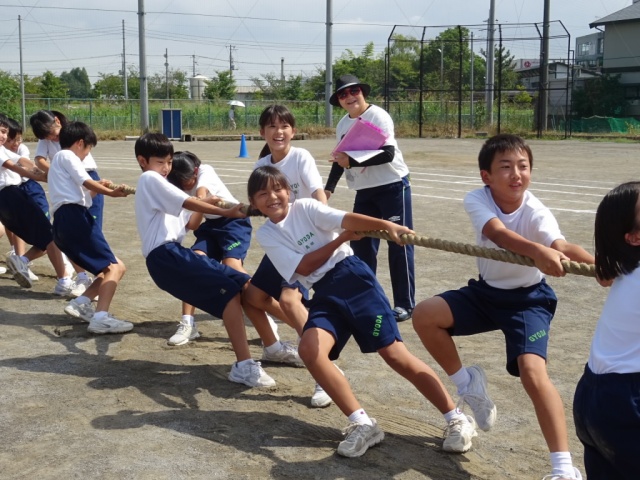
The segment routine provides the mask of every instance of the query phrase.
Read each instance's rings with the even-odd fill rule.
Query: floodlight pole
[[[140,88],[140,114],[141,130],[144,134],[149,132],[149,121],[148,98],[147,72],[146,65],[146,53],[144,9],[144,0],[138,0],[139,40]]]
[[[333,77],[332,60],[332,0],[326,0],[326,59],[325,94],[325,127],[332,127],[332,106],[329,102],[332,92],[332,81]]]
[[[124,99],[128,101],[128,81],[126,67],[126,54],[125,31],[125,22],[126,21],[122,20],[122,31],[123,43],[122,66],[123,84],[124,90]]]
[[[549,80],[548,76],[549,58],[549,44],[550,0],[545,0],[544,3],[542,44],[541,46],[542,50],[540,70],[540,93],[539,98],[540,120],[540,130],[547,131],[548,115],[549,91]]]

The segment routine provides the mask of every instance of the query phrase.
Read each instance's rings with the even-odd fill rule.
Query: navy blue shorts
[[[218,219],[206,219],[194,232],[196,240],[191,250],[198,250],[204,252],[207,256],[220,262],[225,258],[231,258],[245,260],[251,241],[252,226],[249,218],[239,219],[222,217]]]
[[[620,374],[616,373],[602,374],[594,374],[586,364],[584,373],[577,385],[573,405],[573,412],[577,436],[584,446],[584,461],[586,473],[589,480],[608,480],[615,479],[636,480],[639,474],[638,460],[640,456],[640,373]]]
[[[305,305],[309,298],[309,290],[298,282],[291,284],[285,281],[267,255],[264,255],[256,271],[250,280],[252,284],[272,297],[277,301],[279,301],[282,289],[289,288],[298,289],[302,295],[303,301]]]
[[[314,294],[309,303],[309,318],[303,329],[320,328],[329,332],[335,338],[335,343],[329,354],[331,361],[339,358],[340,353],[352,335],[363,353],[372,353],[391,344],[396,340],[402,341],[393,312],[382,288],[369,267],[357,257],[351,255],[340,262],[313,286]]]
[[[58,208],[54,214],[53,230],[54,234],[54,240],[59,249],[73,262],[94,275],[98,275],[110,265],[117,263],[117,259],[111,250],[100,228],[86,207],[76,204],[65,204]]]
[[[92,205],[89,209],[89,212],[94,219],[99,228],[102,229],[103,225],[104,199],[104,194],[97,194],[92,197]],[[96,170],[87,170],[87,172],[92,179],[92,180],[99,181],[100,177]]]
[[[546,360],[550,324],[556,309],[557,299],[552,289],[544,280],[534,286],[512,289],[502,289],[491,287],[483,280],[471,279],[466,287],[445,292],[439,295],[447,302],[453,314],[454,326],[448,332],[453,336],[464,336],[498,330],[502,330],[506,341],[507,371],[514,376],[519,376],[517,358],[521,355],[527,353],[537,354]]]
[[[220,319],[228,302],[238,294],[249,280],[250,276],[213,260],[206,256],[197,254],[190,249],[186,248],[175,242],[171,242],[159,246],[152,250],[146,259],[146,264],[151,277],[158,287],[180,300],[196,307]]]
[[[19,187],[32,198],[35,202],[40,208],[48,219],[50,219],[50,215],[49,206],[46,196],[46,194],[42,186],[36,181],[30,179],[22,183]]]
[[[50,221],[32,197],[18,186],[6,186],[0,190],[0,222],[9,230],[25,241],[26,243],[34,246],[39,249],[44,251],[53,239],[53,233]]]

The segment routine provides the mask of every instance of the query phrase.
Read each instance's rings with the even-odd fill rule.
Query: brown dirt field
[[[277,479],[539,479],[550,471],[548,453],[530,403],[517,379],[510,377],[504,369],[504,342],[499,334],[485,334],[456,340],[465,364],[480,363],[488,374],[490,391],[498,407],[498,420],[492,432],[480,432],[470,453],[451,456],[440,451],[444,421],[439,413],[375,355],[362,355],[351,341],[339,361],[360,401],[386,432],[385,441],[358,459],[345,459],[334,454],[346,421],[335,406],[319,410],[308,408],[313,382],[307,370],[265,364],[278,385],[272,389],[248,389],[225,379],[234,358],[221,321],[199,312],[197,318],[203,337],[182,347],[170,347],[166,344],[180,317],[180,303],[154,286],[145,268],[133,215],[133,198],[106,200],[105,233],[115,254],[129,267],[112,304],[113,314],[136,323],[132,333],[100,337],[87,333],[86,325],[63,314],[65,301],[51,294],[55,281],[52,268],[44,258],[36,261],[32,270],[41,277],[31,290],[21,289],[8,275],[0,276],[0,426],[0,477],[7,479],[101,478],[106,479],[176,479],[180,478]],[[535,159],[531,190],[553,210],[568,240],[592,249],[594,213],[601,196],[618,183],[637,177],[638,144],[563,141],[531,141]],[[412,173],[415,231],[421,235],[473,244],[474,238],[461,201],[466,192],[481,185],[475,159],[482,140],[410,139],[399,142]],[[583,471],[581,446],[575,435],[571,410],[573,392],[587,358],[594,326],[606,293],[593,279],[571,275],[549,281],[560,298],[549,347],[549,372],[565,403],[570,445],[576,465]],[[463,284],[477,273],[474,258],[419,247],[417,254],[417,300]],[[238,158],[238,142],[176,143],[176,150],[189,149],[216,169],[238,199],[245,199],[245,184],[262,142],[248,142],[250,158]],[[135,186],[139,170],[133,156],[133,142],[101,142],[94,151],[102,177]],[[315,155],[324,178],[328,173],[327,158],[334,143],[329,139],[295,142]],[[399,326],[408,349],[432,366],[437,367],[416,336],[409,321]],[[330,204],[350,211],[353,197],[343,179]],[[259,359],[262,347],[253,327],[247,327],[252,353]],[[245,263],[252,272],[263,254],[256,243]],[[381,284],[390,292],[383,247],[378,272]],[[281,324],[280,335],[293,341],[295,332]],[[9,250],[7,240],[0,240],[0,251]],[[446,387],[454,394],[453,385],[445,378]]]

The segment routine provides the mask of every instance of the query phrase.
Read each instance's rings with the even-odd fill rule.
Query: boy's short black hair
[[[94,132],[90,126],[82,122],[70,122],[62,127],[59,136],[59,141],[61,149],[68,149],[80,140],[83,140],[85,145],[89,145],[93,146],[97,145],[97,138]]]
[[[267,125],[277,119],[284,123],[286,123],[294,129],[296,125],[295,118],[291,111],[286,106],[278,104],[274,104],[265,108],[262,112],[259,118],[259,126],[265,129]]]
[[[63,128],[68,122],[64,114],[58,111],[52,110],[40,110],[32,115],[29,120],[34,134],[38,139],[45,139],[50,134],[55,122],[56,117]]]
[[[174,151],[173,145],[166,135],[159,133],[145,133],[136,140],[134,148],[136,157],[141,156],[147,161],[152,157],[164,158],[170,155],[173,157]]]
[[[9,118],[5,115],[1,113],[0,114],[0,127],[4,127],[9,128]]]
[[[8,135],[8,139],[13,140],[18,134],[22,134],[23,132],[22,126],[21,126],[19,122],[14,119],[10,118],[8,118],[8,129],[9,127]]]
[[[508,134],[499,134],[488,139],[483,145],[479,153],[478,160],[480,170],[490,171],[492,162],[497,154],[508,151],[523,151],[527,153],[529,160],[530,168],[533,168],[533,157],[531,149],[522,138],[516,135]]]

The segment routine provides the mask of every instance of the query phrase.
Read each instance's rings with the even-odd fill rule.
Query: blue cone
[[[246,141],[245,134],[241,134],[241,139],[240,152],[238,158],[249,158]]]

